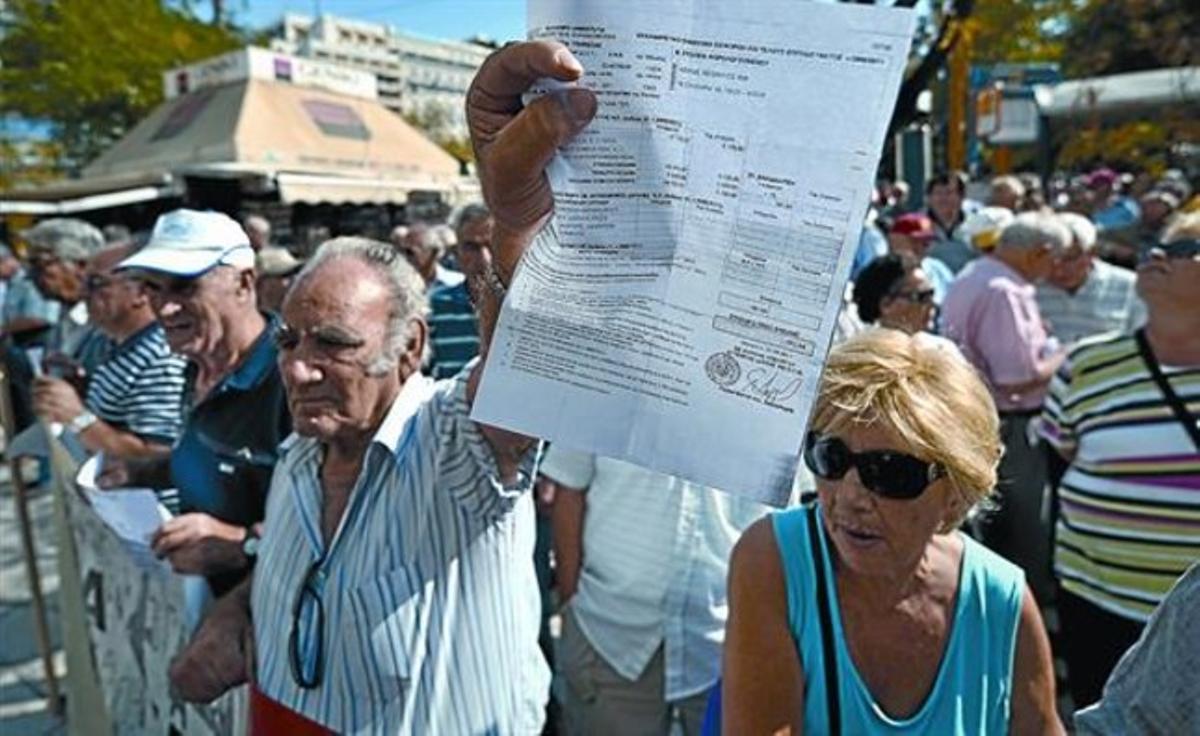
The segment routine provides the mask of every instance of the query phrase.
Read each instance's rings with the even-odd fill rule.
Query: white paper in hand
[[[161,504],[153,490],[143,488],[99,489],[97,481],[104,460],[102,452],[84,462],[76,476],[76,483],[83,491],[94,510],[116,534],[124,540],[147,548],[153,536],[160,526],[173,516]]]
[[[778,504],[787,499],[860,230],[914,29],[914,12],[892,8],[774,0],[655,0],[530,0],[530,35],[565,42],[587,70],[579,83],[598,93],[596,119],[547,167],[556,202],[556,219],[526,254],[505,301],[472,415],[476,420]]]

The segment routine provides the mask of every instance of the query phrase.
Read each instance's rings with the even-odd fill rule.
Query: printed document
[[[777,504],[788,500],[806,428],[914,31],[915,15],[910,10],[849,4],[764,0],[733,3],[713,0],[529,0],[530,37],[565,42],[586,69],[580,84],[597,91],[598,117],[552,161],[549,171],[557,214],[523,260],[506,299],[473,413],[474,419]]]

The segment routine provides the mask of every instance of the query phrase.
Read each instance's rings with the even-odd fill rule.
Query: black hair
[[[930,194],[935,186],[941,186],[949,184],[953,184],[956,188],[960,196],[965,196],[967,183],[967,177],[963,172],[957,171],[943,171],[937,173],[926,182],[925,193]]]
[[[895,254],[885,254],[874,259],[863,268],[855,281],[853,289],[853,299],[856,305],[860,319],[866,323],[875,323],[880,317],[881,302],[890,294],[894,292],[904,279],[910,267],[902,256]]]

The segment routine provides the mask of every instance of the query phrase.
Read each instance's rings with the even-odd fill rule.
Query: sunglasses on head
[[[931,483],[944,475],[944,469],[938,464],[924,461],[905,453],[887,450],[851,451],[844,441],[839,438],[810,431],[806,436],[803,456],[806,466],[816,477],[827,480],[840,480],[852,468],[856,468],[861,484],[870,491],[885,498],[907,500],[918,498]]]

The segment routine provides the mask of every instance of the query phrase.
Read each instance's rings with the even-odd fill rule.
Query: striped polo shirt
[[[512,487],[500,484],[490,446],[470,418],[465,372],[453,380],[435,383],[420,374],[409,378],[371,442],[338,529],[327,546],[321,535],[322,492],[318,475],[323,451],[316,438],[290,437],[273,477],[252,594],[258,687],[269,698],[341,734],[535,734],[540,732],[549,689],[549,671],[538,646],[541,606],[532,558],[535,530],[531,489],[537,453],[531,450],[522,461],[521,481]],[[305,669],[323,660],[324,677],[316,688],[300,688],[292,671],[291,631],[297,624],[296,653]],[[312,580],[321,603],[297,596],[305,579]]]
[[[1050,326],[1050,331],[1063,345],[1073,345],[1086,338],[1108,333],[1127,333],[1144,324],[1146,317],[1145,306],[1136,292],[1136,275],[1132,271],[1095,259],[1087,279],[1073,294],[1046,283],[1037,286],[1037,299],[1042,317]]]
[[[185,384],[185,358],[171,353],[161,326],[155,321],[119,344],[108,359],[98,365],[89,384],[85,403],[95,415],[117,428],[131,433],[146,440],[168,445],[174,442],[180,433],[182,421],[181,405]]]
[[[466,282],[461,281],[452,285],[438,285],[432,288],[429,295],[430,311],[428,318],[430,333],[431,358],[430,373],[434,379],[448,378],[458,373],[479,351],[479,339],[476,315],[468,293]]]
[[[1200,557],[1200,453],[1170,408],[1140,354],[1133,335],[1086,341],[1072,352],[1051,385],[1042,417],[1041,434],[1072,461],[1059,486],[1060,513],[1056,528],[1055,570],[1064,588],[1108,611],[1144,622],[1176,580]],[[1200,367],[1163,366],[1162,371],[1193,415],[1200,415]]]

